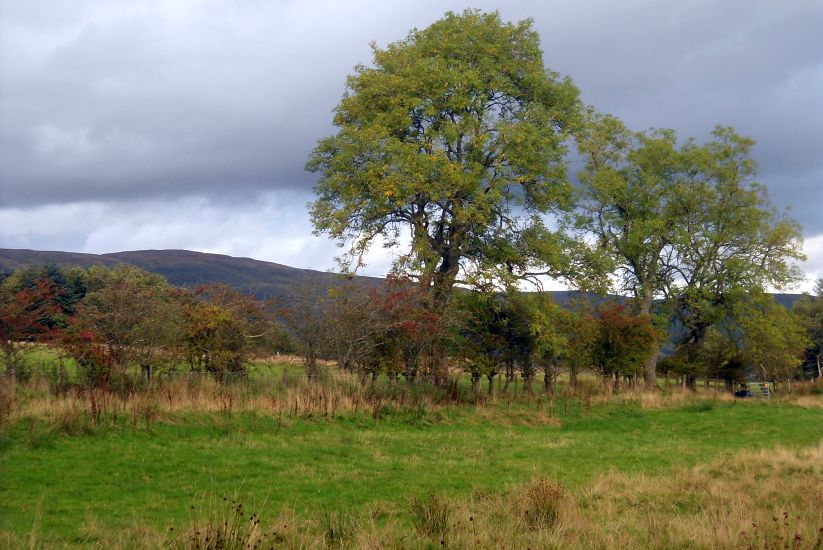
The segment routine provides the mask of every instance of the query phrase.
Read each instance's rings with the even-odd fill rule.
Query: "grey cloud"
[[[35,213],[40,205],[92,201],[126,204],[139,199],[211,196],[226,204],[264,192],[286,190],[307,198],[313,179],[302,171],[305,159],[318,139],[332,132],[331,117],[353,65],[370,60],[369,40],[384,45],[440,17],[446,9],[463,10],[458,2],[226,2],[61,2],[0,0],[0,206]],[[652,126],[676,128],[681,136],[705,139],[715,124],[729,124],[756,138],[762,177],[779,207],[789,206],[810,235],[823,232],[821,180],[823,169],[823,43],[823,4],[809,0],[779,3],[767,1],[618,2],[602,1],[573,4],[510,2],[501,9],[504,19],[534,18],[549,67],[575,79],[585,101],[639,129]],[[490,11],[498,6],[484,0],[474,5]],[[303,198],[291,207],[303,212]]]

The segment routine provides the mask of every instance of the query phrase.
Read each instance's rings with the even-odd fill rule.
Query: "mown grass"
[[[823,437],[820,410],[775,402],[690,401],[652,408],[628,404],[585,404],[573,400],[555,403],[551,417],[536,401],[425,409],[421,411],[390,410],[375,419],[372,411],[344,412],[330,418],[281,416],[247,411],[222,412],[182,411],[145,426],[114,422],[80,435],[68,436],[36,418],[21,418],[4,431],[0,447],[0,530],[23,541],[33,530],[42,545],[88,545],[104,534],[140,526],[157,532],[192,521],[192,510],[203,499],[236,494],[265,517],[277,517],[289,510],[298,517],[311,517],[320,511],[355,511],[377,506],[385,511],[377,517],[409,524],[409,500],[434,494],[456,499],[481,491],[497,491],[545,476],[577,490],[605,472],[664,477],[673,468],[702,464],[746,450],[780,446],[795,448],[816,445]]]

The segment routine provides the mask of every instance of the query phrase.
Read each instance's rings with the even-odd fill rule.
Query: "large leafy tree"
[[[753,180],[757,164],[750,157],[753,140],[740,136],[729,128],[717,127],[708,143],[700,145],[692,140],[680,147],[672,130],[655,130],[643,133],[632,132],[614,117],[593,115],[579,139],[579,147],[585,161],[576,210],[569,220],[577,230],[594,236],[605,256],[613,261],[619,290],[634,296],[639,315],[649,315],[655,298],[668,299],[669,310],[685,326],[683,343],[697,350],[709,327],[733,313],[733,305],[752,290],[786,286],[797,280],[799,273],[792,260],[802,259],[800,230],[796,223],[774,210],[764,188]],[[656,385],[657,348],[651,351],[644,370],[647,386]]]
[[[578,91],[572,83],[545,69],[538,37],[529,19],[515,24],[503,22],[498,14],[467,10],[461,14],[448,13],[444,18],[383,49],[373,46],[373,65],[357,65],[333,119],[338,133],[319,142],[306,167],[320,175],[310,212],[316,232],[328,234],[351,247],[341,259],[344,267],[356,269],[375,240],[381,238],[385,246],[396,246],[410,237],[410,248],[396,262],[396,271],[414,275],[430,287],[431,307],[439,312],[447,307],[455,283],[506,282],[538,273],[568,271],[558,237],[545,226],[542,216],[564,201],[569,191],[564,162],[564,143],[579,115]]]
[[[634,296],[639,316],[649,316],[654,299],[662,294],[672,278],[672,267],[669,262],[682,214],[680,195],[683,163],[673,131],[659,130],[641,133],[631,131],[615,117],[593,114],[578,142],[585,168],[580,172],[577,206],[569,221],[574,229],[594,237],[603,253],[613,264],[618,291]],[[655,385],[657,348],[649,354],[644,371],[646,383],[651,386]]]
[[[690,140],[681,150],[684,176],[681,185],[677,229],[671,254],[667,259],[667,265],[673,275],[665,294],[671,299],[674,314],[685,328],[684,344],[699,348],[705,338],[708,328],[740,313],[738,303],[770,288],[785,288],[800,280],[802,275],[794,260],[803,260],[801,231],[798,224],[774,208],[764,186],[755,181],[756,163],[750,156],[755,140],[739,135],[732,128],[716,127],[708,144],[699,145]]]

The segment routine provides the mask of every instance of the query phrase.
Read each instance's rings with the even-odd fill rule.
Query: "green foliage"
[[[644,366],[650,353],[654,351],[662,339],[662,334],[656,330],[649,315],[631,315],[626,306],[614,303],[607,303],[598,307],[596,312],[599,332],[593,348],[593,358],[595,366],[603,375],[642,376]]]
[[[800,320],[805,328],[806,334],[810,341],[810,344],[806,351],[807,359],[817,367],[817,375],[823,378],[823,279],[818,279],[816,283],[815,292],[816,296],[805,295],[798,300],[794,305],[793,311]]]
[[[212,373],[219,379],[224,380],[228,374],[244,373],[250,353],[259,345],[266,345],[265,337],[272,328],[269,316],[260,303],[250,296],[242,294],[224,285],[213,285],[196,288],[191,295],[184,296],[183,312],[184,332],[182,340],[183,350],[192,370]]]
[[[592,368],[594,364],[594,356],[599,336],[599,325],[596,318],[589,310],[588,304],[579,304],[577,310],[569,319],[568,332],[569,336],[568,340],[569,345],[565,363],[569,371],[571,381],[574,386],[578,374],[586,369]]]
[[[649,314],[654,297],[666,297],[666,310],[686,327],[683,344],[701,344],[709,327],[726,319],[748,292],[771,287],[781,288],[798,280],[800,273],[793,261],[802,259],[800,226],[774,209],[763,187],[753,180],[757,164],[749,157],[754,141],[739,135],[731,128],[717,127],[708,143],[699,146],[693,139],[678,148],[675,132],[659,129],[644,133],[631,132],[614,117],[592,114],[577,144],[587,163],[580,175],[581,185],[574,214],[565,218],[566,227],[595,237],[604,255],[608,256],[616,267],[621,290],[635,296],[640,314]],[[646,368],[647,384],[655,380],[653,352]]]
[[[718,127],[712,132],[713,139],[701,146],[690,140],[681,150],[687,177],[681,186],[683,211],[673,247],[678,277],[673,282],[669,291],[677,317],[687,329],[686,341],[697,342],[702,340],[709,326],[723,322],[727,317],[736,315],[739,303],[768,288],[783,288],[802,279],[795,261],[803,260],[801,231],[798,224],[775,209],[768,196],[766,188],[755,181],[756,163],[750,156],[754,140],[738,135],[732,128]]]
[[[535,362],[542,365],[549,364],[555,364],[568,356],[570,347],[570,328],[573,321],[573,313],[561,307],[547,295],[542,293],[537,293],[526,298],[530,303],[530,331],[534,340],[534,358]]]
[[[751,300],[738,306],[737,315],[742,332],[742,353],[751,365],[755,367],[757,376],[762,380],[792,380],[798,375],[804,352],[809,344],[802,322],[794,314],[775,302],[771,295],[753,295]]]
[[[499,15],[468,10],[461,14],[450,13],[424,30],[413,30],[408,37],[383,49],[373,46],[373,65],[356,67],[334,117],[338,134],[320,141],[306,167],[320,175],[311,212],[315,230],[352,245],[342,264],[355,270],[375,238],[381,236],[385,246],[398,246],[407,234],[412,246],[399,260],[394,269],[414,274],[435,287],[435,304],[443,308],[460,271],[466,283],[509,282],[534,270],[563,270],[565,255],[556,236],[543,224],[541,215],[566,202],[569,191],[563,159],[564,141],[578,121],[578,92],[571,82],[545,69],[537,35],[530,20],[504,24]]]
[[[532,318],[535,310],[529,297],[514,292],[505,294],[476,292],[459,295],[458,316],[460,320],[455,345],[458,355],[466,361],[466,370],[471,373],[475,380],[484,375],[491,378],[504,366],[507,370],[507,374],[511,376],[515,367],[519,367],[524,377],[528,382],[534,375],[534,361],[536,340],[531,328]]]
[[[652,297],[662,292],[670,276],[670,269],[665,266],[665,250],[673,240],[678,221],[678,187],[681,162],[676,147],[676,136],[672,130],[657,130],[646,133],[631,132],[615,117],[592,114],[578,139],[578,147],[586,163],[579,176],[581,182],[574,212],[566,221],[569,227],[593,235],[597,239],[602,255],[610,259],[619,277],[620,291],[628,291],[642,301],[641,313],[648,314]]]
[[[88,291],[63,336],[63,346],[68,355],[76,360],[90,385],[103,385],[109,383],[112,376],[120,377],[130,365],[142,367],[149,373],[161,356],[177,342],[182,319],[174,290],[162,277],[122,263],[114,268],[95,266],[89,269],[85,276]]]
[[[663,359],[660,364],[662,369],[675,375],[684,376],[692,382],[699,376],[724,379],[730,389],[733,383],[745,381],[748,376],[749,366],[740,350],[738,333],[732,318],[715,326],[710,326],[706,331],[702,340],[695,342],[684,342],[677,345],[674,355]]]

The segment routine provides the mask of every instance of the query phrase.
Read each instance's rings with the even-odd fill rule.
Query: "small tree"
[[[567,327],[568,351],[565,357],[565,364],[569,374],[569,386],[574,390],[577,385],[578,374],[582,371],[593,367],[595,350],[599,336],[599,324],[596,317],[591,313],[587,304],[581,302],[576,311],[571,312]]]
[[[538,369],[542,367],[544,374],[544,392],[553,394],[559,366],[568,356],[570,348],[570,331],[573,321],[573,314],[562,308],[548,296],[539,292],[532,300],[531,332],[534,339],[533,362]]]
[[[593,347],[593,361],[600,373],[606,377],[614,377],[616,387],[620,376],[633,378],[643,374],[643,368],[649,356],[650,351],[656,348],[662,338],[662,334],[654,328],[651,316],[645,315],[631,315],[626,305],[607,303],[597,307],[596,318],[598,325],[598,334]]]
[[[793,311],[804,325],[810,344],[806,351],[806,355],[817,368],[817,377],[818,381],[823,379],[823,279],[817,279],[814,295],[804,295],[794,305]]]
[[[251,296],[240,293],[224,285],[211,285],[196,288],[188,296],[184,296],[185,335],[183,339],[184,347],[192,369],[211,373],[221,381],[226,380],[229,375],[244,374],[249,355],[264,342],[264,338],[270,332],[271,322],[263,305]]]
[[[430,370],[433,358],[441,354],[446,334],[449,329],[449,317],[431,310],[427,305],[427,288],[407,278],[389,276],[385,287],[374,292],[378,315],[385,321],[384,327],[387,349],[395,350],[398,362],[402,364],[402,373],[408,382],[415,382],[421,374],[430,378],[438,377],[441,373]]]
[[[289,332],[295,339],[300,353],[303,357],[306,373],[310,381],[316,380],[319,374],[318,361],[327,343],[327,338],[329,331],[329,314],[331,306],[327,286],[322,284],[316,279],[309,278],[293,287],[290,295],[286,297],[276,311],[276,316],[286,327]]]
[[[462,359],[471,378],[472,388],[476,398],[478,393],[481,377],[487,377],[489,397],[493,394],[494,380],[505,361],[506,348],[502,318],[500,314],[500,306],[494,293],[466,292],[458,296],[457,317],[458,321],[453,338],[454,355]]]
[[[71,323],[65,349],[80,362],[92,361],[86,366],[93,372],[89,380],[94,383],[106,383],[111,375],[121,376],[130,365],[139,366],[150,381],[157,358],[163,349],[168,349],[177,341],[182,318],[171,287],[162,276],[156,275],[122,263],[112,269],[96,266],[90,269],[87,276],[89,290]],[[93,350],[83,350],[84,345],[92,346]],[[110,368],[112,372],[104,372],[104,368]],[[105,362],[101,360],[102,354],[106,356]]]
[[[32,339],[51,340],[55,335],[55,329],[44,321],[57,316],[62,311],[56,299],[59,294],[59,290],[48,278],[42,277],[34,281],[34,287],[15,289],[12,284],[0,284],[0,347],[6,374],[18,379],[26,376],[23,366],[23,356],[28,348],[27,341]]]
[[[744,356],[755,369],[758,378],[764,381],[775,380],[784,381],[789,384],[798,375],[804,352],[809,343],[801,320],[791,312],[775,302],[771,295],[754,295],[752,300],[738,307],[738,321],[742,336],[742,351]]]
[[[340,368],[349,371],[354,369],[360,355],[369,353],[376,332],[381,332],[382,324],[377,312],[379,306],[375,302],[373,294],[358,281],[350,279],[328,289],[328,307],[323,317],[324,331],[326,335],[326,346],[330,349]]]

